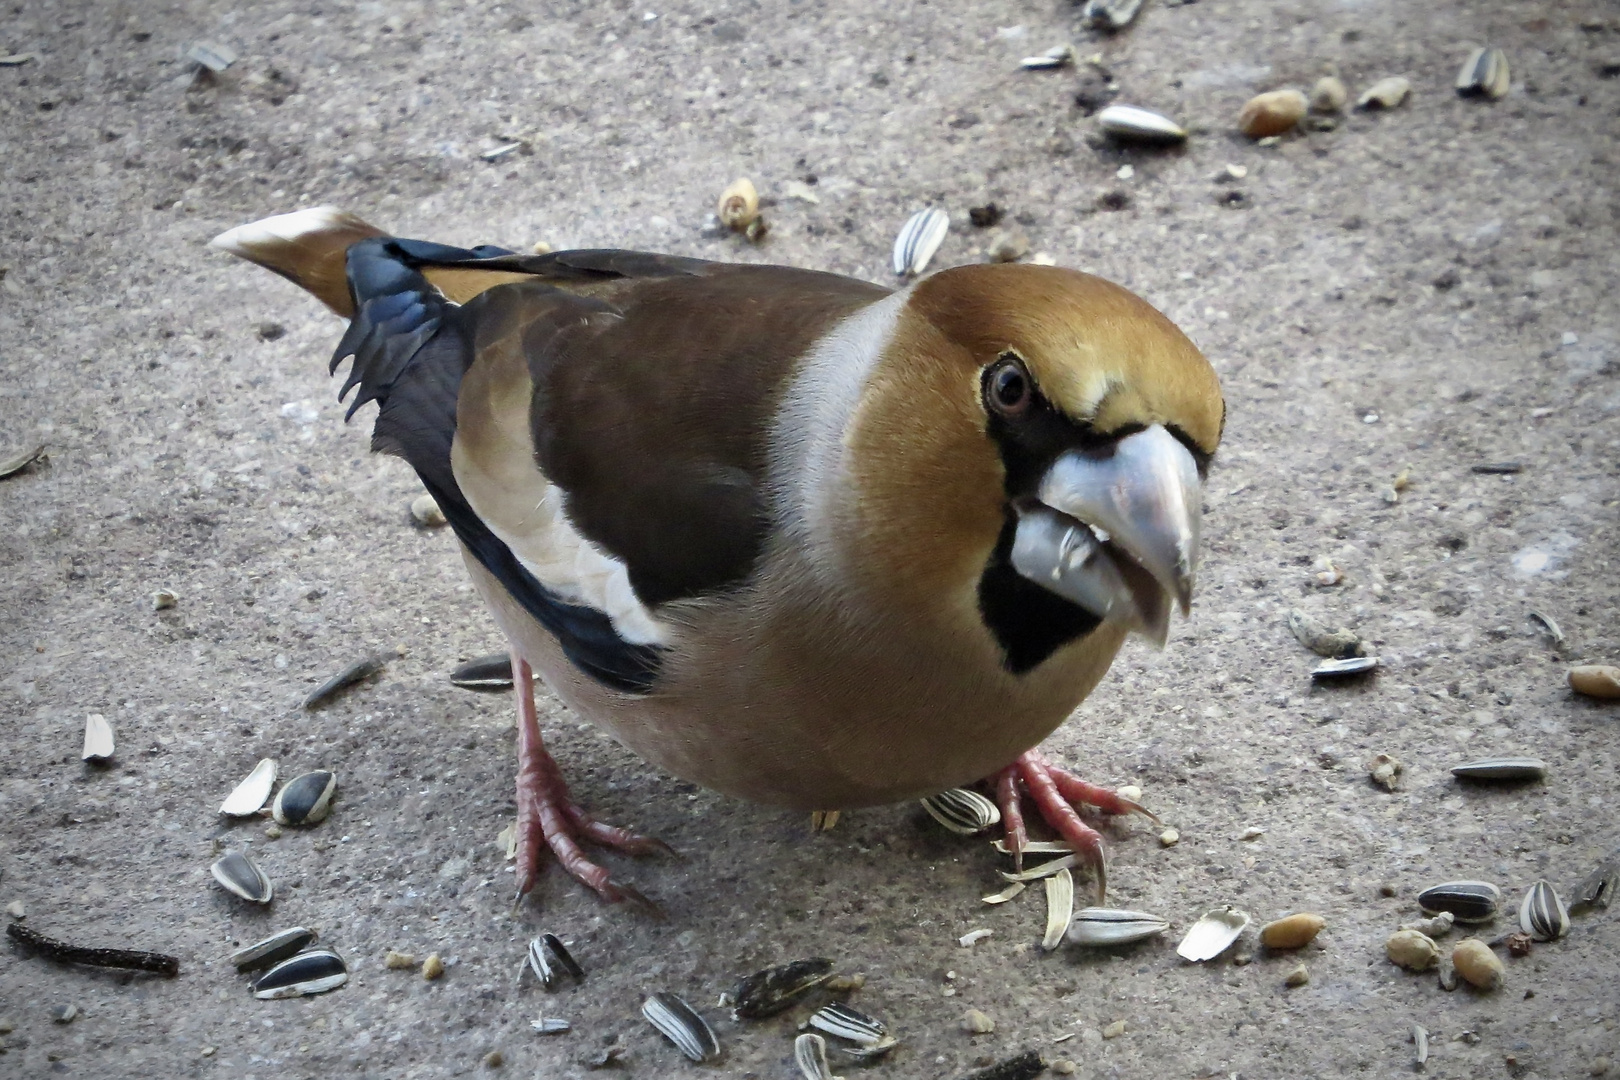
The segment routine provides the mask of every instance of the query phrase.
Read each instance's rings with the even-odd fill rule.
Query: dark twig
[[[17,923],[11,923],[6,926],[7,936],[51,959],[97,967],[131,969],[152,972],[172,977],[179,974],[179,958],[168,955],[140,950],[93,948],[69,944],[40,934]]]

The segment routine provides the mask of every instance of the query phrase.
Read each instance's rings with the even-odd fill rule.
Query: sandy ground
[[[20,0],[0,24],[0,51],[38,56],[0,71],[0,443],[46,442],[48,459],[0,483],[0,901],[26,904],[26,926],[85,943],[159,948],[182,957],[178,980],[87,971],[0,948],[3,1076],[304,1078],[471,1076],[498,1049],[504,1075],[589,1076],[581,1060],[617,1040],[631,1076],[701,1075],[636,1016],[643,991],[671,990],[708,1011],[728,1051],[711,1075],[789,1077],[795,1014],[741,1026],[713,1004],[734,977],[776,961],[821,954],[868,978],[853,1002],[888,1021],[903,1041],[872,1077],[952,1077],[1032,1047],[1090,1077],[1391,1076],[1412,1072],[1411,1024],[1430,1031],[1431,1077],[1579,1077],[1620,1056],[1620,925],[1612,912],[1579,917],[1569,938],[1511,962],[1499,993],[1450,992],[1386,963],[1381,946],[1427,884],[1477,876],[1516,898],[1540,876],[1566,889],[1618,843],[1617,709],[1569,693],[1567,663],[1619,657],[1620,304],[1615,302],[1620,14],[1605,2],[1152,1],[1132,30],[1103,39],[1064,2],[588,3],[102,3]],[[991,910],[998,860],[985,843],[945,835],[913,805],[851,814],[830,834],[662,776],[551,704],[545,731],[582,799],[607,818],[663,836],[685,861],[609,862],[668,909],[663,924],[603,905],[553,869],[516,914],[496,834],[513,814],[510,700],[452,688],[448,669],[502,644],[469,588],[449,534],[413,526],[409,470],[367,453],[367,421],[345,426],[323,366],[341,326],[290,285],[203,247],[222,228],[301,205],[340,203],[404,235],[470,244],[640,247],[721,259],[787,262],[884,280],[891,237],[912,210],[937,203],[954,219],[938,264],[978,260],[992,240],[965,212],[993,200],[1040,253],[1131,286],[1180,322],[1220,369],[1231,408],[1226,441],[1210,478],[1202,591],[1163,654],[1133,643],[1049,750],[1103,784],[1136,783],[1182,837],[1166,850],[1146,824],[1111,824],[1114,902],[1169,916],[1168,939],[1104,953],[1040,953],[1041,892]],[[1412,80],[1409,103],[1260,147],[1231,130],[1246,97],[1337,69],[1355,93],[1385,74]],[[235,946],[296,922],[316,927],[353,965],[350,985],[317,999],[262,1003],[223,959]],[[260,757],[339,773],[337,808],[321,826],[280,836],[215,816],[224,793]],[[1075,95],[1106,83],[1093,67],[1029,74],[1016,60],[1067,39],[1100,56],[1123,100],[1163,109],[1195,129],[1184,151],[1128,151],[1102,144]],[[1303,988],[1283,986],[1301,957],[1264,955],[1249,937],[1223,960],[1190,966],[1172,944],[1203,909],[1231,902],[1264,919],[1301,909],[1326,916]],[[1347,686],[1314,686],[1284,617],[1293,606],[1359,629],[1384,660],[1380,674]],[[719,189],[746,173],[774,203],[763,246],[703,233]],[[513,982],[525,940],[544,928],[572,940],[589,980],[548,994]],[[270,910],[253,909],[214,887],[207,866],[222,845],[247,845],[278,885]],[[349,661],[394,645],[405,652],[382,676],[313,714],[297,708],[303,693]],[[1450,84],[1472,46],[1506,49],[1513,91],[1497,103],[1458,99]],[[1545,784],[1463,788],[1449,766],[1510,752],[1548,761]],[[80,730],[93,711],[117,728],[118,760],[106,769],[80,764]],[[204,86],[181,57],[198,40],[231,46],[238,62]],[[445,957],[442,980],[382,968],[388,948]],[[1394,794],[1369,783],[1365,763],[1380,752],[1405,762]],[[543,1039],[528,1027],[542,1013],[572,1020],[572,1034]],[[1530,617],[1551,613],[1568,637],[1559,651]],[[963,1033],[969,1006],[996,1019],[992,1035]],[[528,144],[492,165],[478,155],[514,137]],[[1520,461],[1519,475],[1477,475],[1472,465]],[[1344,572],[1336,587],[1315,584],[1324,558]]]

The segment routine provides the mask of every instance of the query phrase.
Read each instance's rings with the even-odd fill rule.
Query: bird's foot
[[[1110,814],[1141,813],[1157,822],[1158,817],[1134,801],[1122,797],[1111,790],[1084,781],[1065,770],[1049,764],[1037,750],[1029,750],[995,777],[996,794],[1006,832],[1006,842],[1021,870],[1023,850],[1028,841],[1020,797],[1027,793],[1042,817],[1074,851],[1080,863],[1094,871],[1098,905],[1105,903],[1107,868],[1102,836],[1080,818],[1074,807],[1087,804]]]
[[[612,881],[608,870],[591,861],[582,850],[580,840],[637,855],[674,853],[664,842],[596,821],[573,801],[557,764],[543,745],[533,699],[532,670],[527,662],[518,658],[514,664],[514,679],[519,708],[519,764],[517,784],[516,868],[519,900],[532,889],[538,876],[542,845],[550,849],[567,872],[609,902],[631,901],[656,913],[656,905],[629,886]]]

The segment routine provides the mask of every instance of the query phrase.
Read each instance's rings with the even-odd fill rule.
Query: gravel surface
[[[1581,1077],[1620,1057],[1620,922],[1612,911],[1577,917],[1568,939],[1510,959],[1500,992],[1452,991],[1387,963],[1382,946],[1425,886],[1456,877],[1494,880],[1512,905],[1538,877],[1566,889],[1617,844],[1617,706],[1571,695],[1568,663],[1620,659],[1620,305],[1615,300],[1620,18],[1608,3],[1150,1],[1132,29],[1104,39],[1062,1],[587,4],[17,2],[0,26],[0,52],[37,54],[0,70],[0,451],[44,441],[48,457],[0,483],[0,903],[23,902],[29,928],[84,944],[158,949],[181,957],[179,979],[72,968],[0,946],[0,1076],[425,1077],[483,1074],[590,1076],[582,1060],[617,1040],[630,1076],[700,1075],[636,1015],[644,991],[673,991],[708,1013],[728,1053],[711,1075],[789,1077],[796,1013],[740,1025],[713,1004],[734,977],[777,961],[822,954],[868,977],[854,1004],[887,1020],[903,1042],[870,1076],[948,1078],[1032,1048],[1088,1077],[1396,1076],[1412,1071],[1411,1024],[1428,1029],[1431,1077]],[[318,202],[343,205],[403,235],[467,244],[640,247],[719,259],[786,262],[884,280],[892,236],[912,210],[936,203],[953,219],[935,265],[974,261],[1016,229],[1032,252],[1127,284],[1178,320],[1222,373],[1231,415],[1209,486],[1201,592],[1162,654],[1134,642],[1048,750],[1100,783],[1135,786],[1182,838],[1166,849],[1146,822],[1111,822],[1112,901],[1171,919],[1168,938],[1098,953],[1040,953],[1042,890],[990,909],[998,859],[985,843],[948,836],[913,805],[850,814],[830,834],[661,775],[551,703],[544,731],[583,803],[675,845],[682,861],[607,861],[667,909],[662,924],[601,904],[553,868],[516,912],[497,834],[514,814],[511,702],[452,688],[450,667],[501,647],[445,530],[417,527],[408,509],[421,488],[402,462],[367,454],[367,418],[346,427],[323,367],[341,325],[293,287],[203,246],[222,228]],[[1355,94],[1385,74],[1412,80],[1407,103],[1259,147],[1233,130],[1246,98],[1335,70]],[[234,948],[291,924],[311,925],[352,964],[350,985],[316,999],[258,1002],[223,958]],[[220,820],[216,806],[259,757],[339,775],[332,817],[307,831]],[[1264,954],[1250,935],[1218,961],[1189,965],[1172,948],[1199,912],[1232,902],[1262,921],[1303,909],[1326,917],[1301,987],[1283,985],[1302,957]],[[1376,675],[1318,686],[1285,618],[1294,607],[1359,631],[1383,661]],[[1193,129],[1184,150],[1126,150],[1098,141],[1090,115],[1110,85]],[[527,939],[544,928],[570,941],[589,978],[550,993],[513,980]],[[717,194],[743,174],[771,201],[763,244],[704,233]],[[223,846],[247,846],[277,886],[267,911],[215,887],[207,866]],[[1501,102],[1459,99],[1451,82],[1472,47],[1503,47],[1514,83]],[[1545,783],[1463,787],[1448,767],[1502,753],[1545,758]],[[404,655],[318,712],[298,708],[303,695],[348,663],[393,647]],[[119,745],[109,768],[78,760],[86,714],[109,718]],[[1024,73],[1016,61],[1067,39],[1102,65]],[[202,40],[240,54],[222,75],[198,79],[184,54]],[[443,957],[443,978],[383,966],[388,950]],[[1380,752],[1405,766],[1393,793],[1367,778]],[[966,211],[993,201],[1008,213],[1000,227],[973,228]],[[572,1020],[572,1034],[543,1037],[528,1027],[541,1014]],[[1568,639],[1555,649],[1530,610],[1552,614]],[[962,1030],[969,1007],[995,1020],[990,1034]],[[479,154],[519,138],[526,145],[491,164]]]

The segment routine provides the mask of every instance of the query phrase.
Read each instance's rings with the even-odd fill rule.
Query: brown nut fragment
[[[1313,913],[1295,913],[1267,924],[1261,929],[1259,937],[1262,944],[1269,948],[1279,950],[1300,948],[1310,943],[1325,926],[1325,918]]]
[[[1476,988],[1487,992],[1495,990],[1501,986],[1504,975],[1504,965],[1485,942],[1477,938],[1467,938],[1457,943],[1452,954],[1452,962],[1459,976]]]
[[[1533,940],[1530,934],[1521,931],[1509,934],[1504,940],[1510,955],[1517,957],[1527,956],[1532,950]]]
[[[1568,675],[1569,686],[1578,693],[1592,697],[1603,699],[1620,699],[1620,666],[1606,665],[1581,665],[1570,668]]]
[[[1435,942],[1426,935],[1414,930],[1399,930],[1386,941],[1386,953],[1392,962],[1408,970],[1419,972],[1432,968],[1439,959],[1440,952]]]
[[[1260,94],[1248,101],[1241,109],[1238,119],[1238,127],[1245,135],[1256,139],[1283,134],[1296,126],[1305,116],[1308,106],[1306,95],[1295,89],[1289,88]]]

